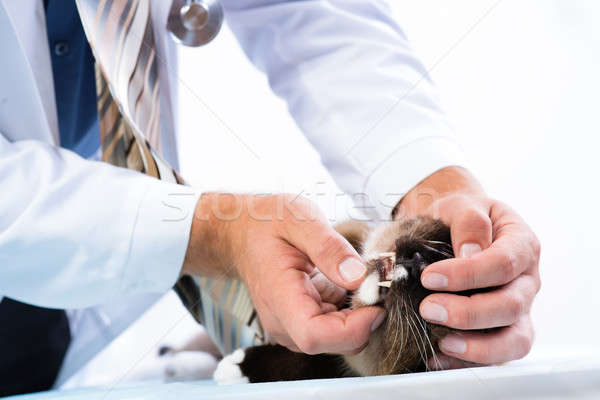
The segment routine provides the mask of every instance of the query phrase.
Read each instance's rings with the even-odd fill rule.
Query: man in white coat
[[[100,146],[93,57],[74,2],[51,0],[0,0],[0,242],[0,352],[0,394],[43,390],[63,382],[127,326],[162,293],[170,289],[181,273],[213,274],[232,265],[248,286],[265,331],[278,342],[296,351],[351,353],[365,345],[371,331],[385,318],[380,308],[368,307],[349,313],[334,309],[306,277],[315,266],[334,284],[345,289],[357,289],[366,271],[357,253],[321,218],[297,219],[312,212],[309,202],[282,195],[249,200],[261,215],[274,215],[283,202],[284,216],[267,222],[252,219],[247,207],[236,220],[217,219],[212,211],[233,208],[232,198],[166,182],[99,161]],[[473,298],[437,292],[424,300],[419,310],[425,319],[467,331],[460,336],[450,335],[440,341],[442,366],[450,368],[469,362],[488,364],[516,359],[528,353],[534,336],[528,312],[540,285],[538,272],[539,244],[534,234],[516,213],[498,201],[489,198],[465,167],[462,153],[438,105],[431,82],[383,0],[286,1],[282,0],[222,0],[226,19],[250,59],[267,74],[273,91],[287,101],[290,111],[339,185],[349,194],[361,193],[362,206],[374,217],[389,218],[393,210],[407,215],[432,214],[450,224],[456,259],[431,265],[422,275],[423,286],[447,292],[495,286],[495,290]],[[174,120],[176,59],[175,45],[165,29],[170,0],[150,2],[160,90],[160,146],[163,157],[177,169],[177,131]],[[106,10],[141,7],[145,0],[101,0]],[[467,330],[503,327],[485,334]]]

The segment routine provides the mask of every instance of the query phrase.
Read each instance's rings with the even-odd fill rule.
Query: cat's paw
[[[248,377],[244,376],[239,365],[244,361],[245,355],[245,349],[237,349],[231,354],[224,357],[218,364],[213,376],[213,378],[218,384],[223,385],[247,383],[249,382]]]

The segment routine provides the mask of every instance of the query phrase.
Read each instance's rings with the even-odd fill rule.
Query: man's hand
[[[358,255],[348,242],[332,228],[314,204],[304,198],[282,195],[262,197],[240,195],[204,194],[198,203],[187,254],[182,272],[199,275],[239,277],[246,283],[263,327],[271,339],[293,350],[311,354],[322,353],[356,353],[365,346],[371,333],[384,319],[384,311],[376,307],[365,307],[355,311],[345,310],[338,311],[337,304],[346,292],[330,284],[329,280],[344,289],[355,290],[365,277],[366,269]]]
[[[446,356],[441,355],[440,360],[445,368],[453,368],[467,365],[500,363],[524,357],[530,350],[534,336],[529,313],[532,302],[540,287],[540,280],[538,268],[540,245],[535,235],[523,220],[508,206],[486,197],[478,184],[467,171],[459,168],[447,168],[432,175],[416,187],[404,198],[395,211],[404,215],[427,214],[442,220],[450,226],[454,252],[457,258],[442,261],[432,264],[425,269],[421,278],[423,286],[432,290],[447,292],[457,292],[471,289],[494,288],[490,291],[466,297],[450,293],[435,293],[425,298],[420,306],[420,313],[425,320],[465,331],[457,334],[452,334],[440,340],[439,346]],[[498,328],[487,333],[469,332],[487,328]],[[430,360],[431,368],[436,363]]]

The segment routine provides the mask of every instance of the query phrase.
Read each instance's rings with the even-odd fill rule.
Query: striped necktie
[[[96,59],[96,84],[98,96],[98,114],[103,160],[114,165],[140,171],[156,178],[180,184],[184,183],[177,173],[159,157],[160,147],[159,65],[155,51],[150,4],[149,0],[76,0],[85,32]],[[238,348],[263,343],[262,329],[252,305],[248,291],[242,283],[236,280],[184,276],[177,283],[174,288],[184,304],[198,322],[202,324],[223,354],[227,354]]]

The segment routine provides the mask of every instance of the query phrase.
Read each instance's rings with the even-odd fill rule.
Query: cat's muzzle
[[[419,252],[415,252],[410,259],[403,258],[398,259],[395,253],[391,252],[387,253],[381,253],[378,258],[374,260],[375,264],[375,268],[379,276],[379,284],[380,297],[384,297],[390,290],[398,289],[402,286],[407,286],[420,285],[420,276],[422,272],[427,265]]]

